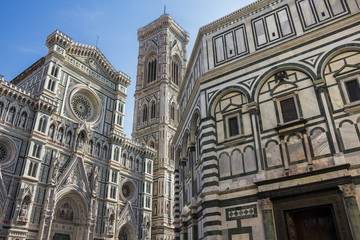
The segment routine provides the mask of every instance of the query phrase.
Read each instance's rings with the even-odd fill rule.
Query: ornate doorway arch
[[[83,198],[77,193],[72,191],[66,193],[57,201],[54,213],[54,219],[52,224],[51,233],[51,240],[68,240],[85,239],[88,231],[86,226],[89,221],[88,212],[87,206]]]
[[[136,234],[134,229],[131,225],[127,223],[128,224],[123,225],[120,229],[118,237],[118,240],[135,240],[136,238]]]

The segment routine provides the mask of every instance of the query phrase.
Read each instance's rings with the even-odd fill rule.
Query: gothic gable
[[[71,186],[86,193],[91,193],[91,191],[86,172],[83,162],[81,158],[75,158],[67,165],[69,166],[62,166],[65,167],[65,168],[60,176],[57,188],[60,189]]]

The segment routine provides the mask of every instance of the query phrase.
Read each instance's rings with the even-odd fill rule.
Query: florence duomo
[[[83,43],[77,32],[57,27],[45,33],[41,48],[46,50],[36,61],[27,62],[19,55],[15,61],[0,60],[0,113],[0,239],[13,240],[221,240],[360,240],[360,0],[257,0],[237,7],[217,17],[211,17],[213,13],[220,12],[221,5],[213,12],[196,10],[194,14],[211,19],[202,24],[169,13],[158,14],[155,20],[145,20],[152,10],[139,7],[140,17],[117,23],[117,28],[108,31],[112,42],[120,42],[109,48],[101,42],[104,37],[97,38],[96,44]],[[125,54],[128,31],[121,29],[132,22],[141,24],[131,30],[135,50],[130,53],[136,61],[130,61]],[[80,18],[96,22],[109,17],[112,11],[86,13],[78,7]],[[114,66],[112,53],[122,60],[124,66],[132,65],[135,70],[131,75],[119,64],[120,71]],[[8,78],[6,67],[11,64],[21,66],[13,77]],[[39,56],[36,50],[16,46],[25,54]],[[194,12],[194,6],[185,0],[186,12]],[[13,47],[0,40],[5,53]],[[186,30],[196,28],[197,36],[192,35]],[[64,19],[70,15],[71,10],[62,12]]]

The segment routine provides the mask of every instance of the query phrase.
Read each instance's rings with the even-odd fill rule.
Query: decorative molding
[[[344,198],[349,197],[356,197],[357,193],[356,186],[353,184],[343,184],[345,185],[340,185],[339,188],[343,194]]]
[[[258,201],[260,206],[262,210],[272,210],[273,208],[272,202],[271,202],[270,198],[266,198],[262,199],[259,199]]]

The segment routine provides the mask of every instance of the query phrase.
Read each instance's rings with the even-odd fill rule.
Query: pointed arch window
[[[154,100],[151,104],[151,119],[154,119],[156,116],[156,108]]]
[[[143,107],[143,117],[142,121],[145,122],[147,121],[148,117],[148,109],[146,105]]]
[[[104,146],[103,151],[103,157],[106,161],[108,157],[108,150],[107,146]]]
[[[179,83],[179,65],[177,61],[173,59],[171,65],[171,73],[172,79],[171,77],[173,84],[174,82],[177,86]]]
[[[170,114],[171,118],[171,120],[173,120],[174,122],[175,118],[175,104],[173,103],[172,102]]]
[[[120,148],[115,148],[114,155],[114,160],[117,161],[118,161],[119,157],[119,152],[120,154],[119,149]]]
[[[157,61],[156,57],[152,57],[148,62],[147,67],[147,82],[150,83],[155,81],[156,80],[157,72]]]
[[[39,121],[38,127],[38,131],[40,131],[44,133],[45,133],[47,124],[47,117],[43,116],[42,116]]]

